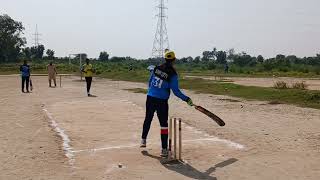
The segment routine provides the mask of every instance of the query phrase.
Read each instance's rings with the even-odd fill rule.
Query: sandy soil
[[[80,82],[78,77],[64,77],[62,88],[48,88],[46,77],[34,77],[33,81],[35,88],[32,94],[22,94],[20,90],[20,82],[18,77],[10,76],[0,76],[0,83],[6,86],[1,86],[0,103],[1,107],[0,112],[0,140],[2,147],[0,154],[1,164],[0,179],[219,179],[223,180],[230,179],[268,180],[273,179],[305,179],[316,180],[320,178],[320,110],[311,109],[285,105],[270,105],[264,102],[240,100],[228,97],[203,94],[195,94],[187,90],[186,92],[197,103],[215,112],[227,122],[226,127],[220,128],[205,116],[196,111],[174,97],[170,101],[170,116],[182,118],[183,156],[184,163],[178,164],[163,164],[164,159],[159,158],[160,149],[159,124],[155,117],[148,141],[148,146],[145,150],[138,148],[144,115],[145,95],[132,93],[123,89],[132,88],[144,88],[145,84],[111,81],[103,79],[95,79],[92,92],[98,97],[90,98],[85,96],[84,82]]]
[[[221,77],[201,76],[188,76],[186,77],[195,78],[201,78],[209,80],[223,80],[230,81],[236,84],[248,86],[270,87],[273,87],[276,82],[278,81],[282,81],[286,82],[290,86],[295,83],[300,82],[305,82],[310,90],[320,90],[320,79],[314,78],[297,78],[285,77],[265,78],[254,78],[234,77]]]

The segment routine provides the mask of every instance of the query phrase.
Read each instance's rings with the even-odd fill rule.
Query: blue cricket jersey
[[[149,81],[149,85],[148,94],[146,95],[153,97],[161,99],[168,100],[170,96],[170,88],[174,94],[182,100],[187,102],[190,98],[182,93],[179,88],[178,77],[177,73],[176,72],[173,68],[174,67],[164,64],[160,66],[156,66],[151,73],[151,75]]]
[[[26,77],[30,76],[30,66],[25,64],[20,66],[21,75],[22,77]]]

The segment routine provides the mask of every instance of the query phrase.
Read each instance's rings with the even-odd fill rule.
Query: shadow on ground
[[[93,98],[99,97],[95,95],[90,94],[92,95],[87,96]]]
[[[183,162],[167,163],[167,161],[160,157],[153,155],[149,154],[148,151],[141,151],[142,155],[146,156],[159,160],[159,161],[163,166],[169,170],[174,171],[183,175],[190,178],[195,179],[200,179],[217,180],[217,178],[216,177],[212,177],[211,174],[218,168],[222,168],[226,166],[230,165],[238,161],[238,159],[232,158],[217,164],[210,168],[204,172],[202,172],[193,167],[189,164]]]
[[[85,81],[84,77],[81,81],[81,79],[73,79],[72,82],[85,82]]]

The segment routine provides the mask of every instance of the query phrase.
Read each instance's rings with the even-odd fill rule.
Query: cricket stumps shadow
[[[168,161],[168,159],[157,156],[150,154],[148,151],[144,150],[140,152],[142,153],[142,155],[158,160],[165,168],[169,170],[174,171],[184,176],[194,179],[200,179],[217,180],[217,178],[216,177],[212,177],[211,174],[216,171],[217,168],[222,168],[232,164],[238,161],[239,160],[235,158],[231,158],[217,164],[212,167],[208,168],[205,172],[202,172],[189,164],[182,161]]]

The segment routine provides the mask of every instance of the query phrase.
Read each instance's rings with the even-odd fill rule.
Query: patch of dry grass
[[[289,85],[284,81],[279,81],[275,82],[273,87],[277,89],[288,89],[289,87]]]
[[[292,84],[292,88],[295,89],[306,90],[308,86],[305,82],[301,81],[303,82],[296,82]]]

